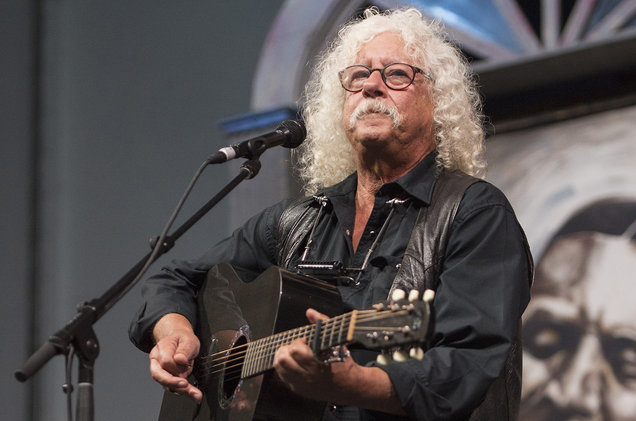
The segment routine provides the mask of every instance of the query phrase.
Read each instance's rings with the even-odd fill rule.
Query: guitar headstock
[[[352,337],[353,341],[361,344],[368,349],[381,350],[378,361],[381,364],[387,364],[392,359],[396,361],[406,361],[409,357],[419,359],[423,357],[424,352],[420,346],[427,338],[430,315],[430,304],[434,297],[434,291],[428,290],[424,293],[423,299],[419,300],[419,293],[414,290],[410,292],[408,298],[403,290],[395,290],[390,302],[375,304],[373,310],[359,311],[355,322],[355,326]],[[405,348],[410,348],[409,352],[404,351]]]

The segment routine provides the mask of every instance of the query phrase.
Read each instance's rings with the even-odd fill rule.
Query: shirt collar
[[[391,196],[395,190],[402,190],[409,195],[426,204],[430,204],[434,185],[437,177],[436,164],[437,152],[432,152],[422,159],[416,166],[403,176],[392,182],[387,183],[380,188],[377,194]]]
[[[437,152],[435,151],[425,157],[412,169],[406,174],[394,181],[387,183],[381,187],[377,194],[381,196],[395,196],[395,190],[404,191],[409,195],[426,204],[430,204],[434,185],[437,177],[436,162]],[[357,173],[354,172],[342,181],[332,186],[323,189],[320,193],[330,198],[338,196],[348,196],[355,192],[357,184]]]

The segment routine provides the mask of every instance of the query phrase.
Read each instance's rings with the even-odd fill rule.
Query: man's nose
[[[603,373],[609,366],[603,357],[601,344],[597,336],[592,333],[585,333],[572,359],[564,361],[565,366],[563,371],[548,383],[546,393],[559,407],[568,409],[578,413],[587,415],[598,414],[602,405],[602,398],[603,384],[605,380]]]
[[[381,96],[385,93],[388,88],[384,82],[381,73],[379,69],[374,69],[366,80],[363,85],[363,94],[374,97]]]

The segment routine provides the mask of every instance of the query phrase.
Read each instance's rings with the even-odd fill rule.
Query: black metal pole
[[[240,169],[239,174],[227,184],[224,188],[205,204],[192,216],[163,241],[156,253],[150,252],[138,262],[121,278],[101,296],[92,300],[79,305],[77,314],[66,326],[54,334],[37,350],[32,354],[20,369],[15,372],[16,379],[23,382],[30,378],[54,356],[60,354],[68,354],[70,345],[74,347],[79,359],[77,415],[77,421],[93,421],[94,415],[93,380],[94,364],[99,353],[99,344],[92,326],[130,290],[140,278],[140,271],[166,253],[173,247],[176,241],[238,185],[244,180],[252,178],[257,175],[260,170],[259,154],[243,164]]]

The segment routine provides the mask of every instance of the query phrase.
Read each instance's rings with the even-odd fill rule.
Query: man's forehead
[[[384,56],[391,59],[391,56],[406,56],[403,39],[399,34],[391,32],[384,32],[377,35],[368,41],[360,45],[355,58],[361,59],[366,58],[380,58]]]
[[[587,287],[585,296],[587,311],[593,320],[598,320],[604,325],[617,327],[624,324],[636,326],[636,243],[628,238],[616,236],[600,235],[593,252],[590,257],[590,263],[586,272],[583,284]]]
[[[596,233],[586,237],[581,236],[563,241],[558,249],[542,265],[542,276],[537,278],[537,293],[531,302],[531,307],[536,310],[540,308],[558,317],[559,314],[567,318],[574,317],[575,312],[604,329],[614,330],[623,328],[636,329],[636,294],[634,273],[636,273],[636,243],[627,238]]]

